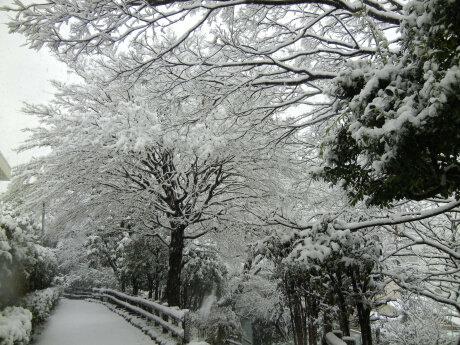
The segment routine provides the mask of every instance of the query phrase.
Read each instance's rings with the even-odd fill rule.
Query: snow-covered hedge
[[[32,327],[31,324],[32,317],[32,313],[28,310],[21,307],[8,307],[0,312],[0,345],[7,345],[26,344],[28,343]]]
[[[51,311],[57,303],[59,299],[60,295],[60,290],[57,286],[52,288],[48,288],[44,290],[38,290],[31,293],[24,297],[21,301],[21,305],[32,313],[33,317],[32,322],[35,325],[40,323],[44,321],[49,315]]]

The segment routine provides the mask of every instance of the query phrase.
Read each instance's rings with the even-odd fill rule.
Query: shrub
[[[204,340],[212,345],[223,345],[227,344],[227,339],[231,338],[240,338],[242,334],[241,324],[238,316],[232,311],[231,307],[218,307],[214,305],[210,310],[209,313],[200,313],[200,311],[191,314],[192,329],[196,330],[198,334],[193,334],[193,336]]]
[[[21,301],[21,305],[32,313],[33,317],[32,320],[32,324],[36,325],[42,322],[49,317],[50,313],[57,303],[59,299],[60,295],[60,289],[56,287],[48,288],[44,290],[38,290],[31,293],[24,297]]]
[[[31,325],[32,315],[30,311],[21,307],[8,307],[0,312],[0,345],[27,344],[29,340],[30,335],[32,326]]]
[[[17,214],[5,206],[4,208],[0,203],[0,308],[17,305],[19,299],[32,291],[39,289],[43,289],[49,286],[54,276],[57,269],[57,264],[54,250],[42,246],[38,238],[40,231],[39,227],[31,221],[28,217]]]

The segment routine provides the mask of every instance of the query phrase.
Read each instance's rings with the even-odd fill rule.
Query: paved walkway
[[[36,337],[32,345],[155,345],[156,343],[149,337],[103,305],[82,300],[77,300],[61,299],[58,305],[44,325],[44,329],[42,333]]]

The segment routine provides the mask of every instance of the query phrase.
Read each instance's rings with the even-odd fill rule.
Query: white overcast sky
[[[70,78],[65,65],[53,58],[46,47],[38,52],[23,46],[26,42],[24,36],[17,34],[8,34],[8,28],[6,24],[9,20],[10,14],[0,11],[0,151],[12,167],[28,162],[38,152],[27,152],[19,154],[13,151],[27,138],[27,134],[23,133],[23,129],[38,124],[30,117],[20,112],[24,102],[37,104],[48,102],[52,97],[53,89],[49,81],[54,80],[66,81]],[[8,183],[0,181],[0,194],[5,191]],[[13,0],[0,0],[0,7],[11,4]]]

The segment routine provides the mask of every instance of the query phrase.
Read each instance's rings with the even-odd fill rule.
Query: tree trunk
[[[152,299],[153,295],[153,287],[154,281],[153,277],[149,275],[147,279],[148,283],[148,298],[151,299]]]
[[[302,321],[301,312],[301,302],[298,297],[298,293],[295,288],[292,277],[285,276],[283,282],[285,287],[285,291],[287,298],[288,305],[291,317],[292,330],[293,334],[294,345],[305,345],[305,340],[306,325]]]
[[[333,331],[331,313],[331,309],[329,308],[324,308],[323,313],[323,325],[322,340],[321,344],[323,345],[327,345],[326,338],[326,334]],[[329,294],[325,300],[325,304],[329,306],[333,306],[333,303],[334,299],[332,294]]]
[[[336,295],[337,295],[340,312],[339,320],[340,324],[340,328],[344,335],[346,336],[350,336],[349,317],[347,305],[345,299],[345,298],[342,292],[343,284],[341,273],[340,270],[337,274],[337,280],[338,284],[336,286]]]
[[[317,316],[318,312],[315,299],[309,294],[305,291],[304,297],[306,305],[307,311],[308,334],[309,344],[312,345],[316,345],[317,343],[317,327],[315,323],[318,315]]]
[[[294,322],[294,327],[295,337],[297,340],[297,344],[300,345],[306,345],[306,342],[307,338],[305,332],[306,334],[306,327],[305,320],[302,314],[302,309],[301,302],[296,299],[296,303],[295,301],[293,306]]]
[[[183,254],[184,244],[184,236],[185,226],[178,226],[175,230],[171,232],[171,237],[169,255],[169,269],[168,274],[165,294],[166,300],[169,306],[176,306],[181,307],[181,300],[180,296],[181,288],[181,274]]]
[[[350,269],[350,275],[352,280],[352,284],[356,300],[356,305],[360,327],[361,331],[362,345],[372,345],[372,335],[370,323],[370,316],[371,310],[369,306],[363,303],[362,299],[364,298],[366,290],[365,286],[360,288],[358,286],[359,276],[359,272],[357,268],[353,269]]]
[[[138,279],[134,278],[132,280],[132,291],[133,295],[138,295],[139,291],[138,282],[137,284],[137,280]]]
[[[160,300],[160,280],[158,279],[156,279],[155,286],[155,295],[154,299],[157,301]]]
[[[362,303],[358,301],[357,306],[358,316],[359,320],[362,338],[362,345],[372,345],[372,333],[370,323],[370,316],[371,310]]]

